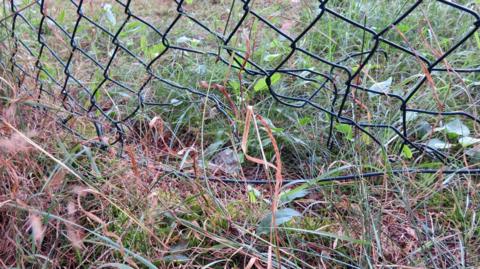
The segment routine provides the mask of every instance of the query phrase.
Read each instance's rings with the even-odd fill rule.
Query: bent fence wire
[[[351,147],[337,141],[337,134],[342,133],[352,140],[362,139],[368,148],[377,147],[395,156],[431,158],[443,162],[443,173],[480,174],[480,169],[465,165],[461,158],[467,150],[448,142],[454,135],[469,147],[478,142],[470,130],[477,130],[480,120],[477,115],[480,42],[479,34],[480,16],[474,4],[462,4],[451,1],[388,1],[378,14],[370,14],[368,7],[381,6],[380,1],[322,1],[308,3],[289,1],[298,10],[274,10],[268,15],[270,2],[242,0],[220,1],[134,1],[130,0],[92,1],[26,1],[4,1],[0,33],[1,41],[0,66],[14,75],[20,87],[42,102],[47,99],[64,108],[56,112],[60,123],[81,138],[104,146],[123,144],[132,120],[147,107],[175,106],[178,99],[170,96],[190,95],[208,99],[231,125],[235,127],[233,103],[223,95],[200,87],[198,81],[216,79],[220,82],[225,78],[235,82],[224,84],[232,94],[242,95],[244,91],[261,91],[262,86],[276,102],[290,108],[321,114],[325,125],[317,127],[324,137],[325,148]],[[393,170],[392,174],[409,173],[436,173],[438,169],[423,169],[411,159],[412,163]],[[328,178],[323,180],[342,180],[379,176],[385,172],[371,172]],[[191,79],[184,79],[176,73],[184,72],[189,76],[190,62],[198,62]],[[79,127],[78,121],[94,126],[95,134]],[[474,52],[464,52],[467,45],[473,43]],[[156,92],[157,88],[167,89],[172,95]],[[426,125],[428,135],[419,135]],[[443,133],[443,139],[433,138],[437,133]],[[261,180],[253,180],[249,183],[266,183]],[[178,64],[172,72],[173,61]],[[296,19],[282,19],[290,15]],[[438,38],[436,31],[443,31]]]

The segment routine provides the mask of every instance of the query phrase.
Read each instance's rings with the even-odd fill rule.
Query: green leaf
[[[132,32],[137,31],[144,27],[144,25],[141,21],[135,20],[136,21],[132,21],[126,24],[123,31],[127,32]]]
[[[480,36],[478,32],[475,32],[474,37],[477,44],[477,47],[480,48]],[[476,1],[479,3],[480,5],[480,1]]]
[[[142,52],[146,55],[148,54],[148,44],[147,37],[144,35],[142,35],[140,39],[140,48]]]
[[[250,203],[256,203],[257,199],[261,197],[261,195],[260,191],[259,191],[252,186],[251,185],[247,185],[248,196]]]
[[[243,164],[245,161],[245,157],[244,153],[240,152],[238,154],[238,159],[240,164]]]
[[[57,18],[57,22],[60,24],[64,24],[65,16],[66,14],[65,9],[62,9],[59,14]]]
[[[335,127],[335,129],[345,135],[345,136],[348,140],[353,141],[353,130],[351,125],[345,124],[336,124]]]
[[[269,118],[264,118],[264,119],[273,133],[282,134],[285,130],[284,128],[276,127],[273,123]],[[269,139],[266,140],[270,141]],[[264,129],[263,126],[262,129]]]
[[[461,137],[458,141],[462,146],[463,147],[468,147],[475,144],[480,143],[480,139],[479,138],[475,138],[466,136],[467,137]]]
[[[273,39],[271,43],[269,45],[270,48],[274,48],[281,49],[283,50],[288,49],[286,43],[284,42],[282,42],[276,39]]]
[[[49,80],[51,75],[53,78],[57,78],[58,77],[57,70],[54,68],[47,65],[42,65],[42,69],[39,76],[40,76],[40,79],[45,80]]]
[[[391,77],[386,80],[385,81],[376,83],[372,85],[369,89],[370,90],[383,93],[388,93],[392,84],[393,80],[392,77]],[[369,92],[369,95],[370,97],[377,96],[377,94]]]
[[[285,209],[281,209],[276,212],[275,221],[275,226],[278,226],[287,222],[291,220],[292,218],[297,217],[301,217],[301,213],[293,209],[289,208],[283,208]],[[270,230],[272,221],[272,213],[268,213],[262,220],[257,230],[258,234],[262,234],[266,233]]]
[[[184,1],[188,4],[192,4],[193,2],[193,0],[186,0]]]
[[[467,136],[471,133],[470,132],[469,128],[465,125],[464,125],[462,121],[458,119],[456,119],[446,124],[444,127],[447,133],[448,134],[452,134],[458,136]]]
[[[138,21],[131,21],[125,25],[122,31],[120,32],[119,37],[121,38],[125,38],[132,34],[133,32],[133,35],[136,31],[138,33],[142,33],[146,30],[143,29],[146,27],[142,22]]]
[[[270,62],[275,60],[281,57],[283,55],[281,54],[277,53],[279,54],[269,54],[267,55],[262,59],[266,62]]]
[[[300,119],[299,120],[299,124],[302,126],[304,126],[312,122],[314,120],[311,117],[307,116],[305,117],[304,117]]]
[[[411,159],[413,156],[412,150],[406,145],[403,145],[402,151],[402,155],[406,157],[407,159]]]
[[[285,191],[281,193],[280,194],[280,200],[282,204],[287,204],[298,198],[302,198],[308,195],[309,193],[305,188],[304,186],[301,186],[296,188]]]
[[[429,134],[430,134],[432,130],[432,126],[426,121],[422,121],[420,122],[419,122],[415,130],[415,133],[420,137],[424,137]]]
[[[271,128],[271,130],[273,131],[271,132],[280,134],[284,133],[285,129],[283,128],[277,127]]]
[[[453,145],[442,141],[438,139],[434,138],[435,139],[432,139],[427,142],[427,146],[428,146],[434,149],[447,149],[452,147]]]
[[[235,94],[241,93],[240,92],[240,83],[237,81],[229,81],[228,83],[229,85],[232,89]]]
[[[370,136],[365,133],[362,133],[360,138],[362,142],[366,145],[370,145],[372,142],[372,140]]]
[[[398,30],[404,33],[408,32],[412,27],[410,25],[403,23],[401,23],[396,26]]]
[[[158,44],[151,46],[150,47],[148,50],[148,55],[150,59],[153,59],[163,52],[166,48],[163,43],[158,43]]]
[[[420,163],[418,166],[418,168],[437,169],[442,168],[444,164],[443,163],[438,161],[439,162],[432,162]]]
[[[255,92],[259,92],[263,91],[268,90],[268,86],[266,81],[266,77],[257,81],[257,82],[254,86],[254,90]],[[277,83],[280,79],[281,78],[281,74],[280,73],[276,73],[272,75],[270,79],[271,81],[271,85],[273,85]]]

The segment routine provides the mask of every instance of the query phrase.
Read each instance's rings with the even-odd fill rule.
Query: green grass
[[[19,98],[38,93],[38,84],[26,77],[22,89],[16,88],[15,79],[6,69],[0,72],[1,119],[0,128],[0,215],[0,234],[6,239],[0,245],[0,265],[9,268],[93,267],[98,268],[255,268],[361,268],[410,266],[440,268],[475,267],[480,265],[480,202],[478,177],[456,175],[390,175],[390,169],[407,167],[442,168],[442,164],[410,147],[397,156],[403,142],[389,129],[368,129],[386,146],[385,151],[364,134],[348,125],[335,124],[332,149],[326,146],[330,117],[311,107],[293,108],[277,103],[265,87],[265,78],[242,73],[228,65],[239,65],[221,49],[228,64],[219,63],[215,57],[167,48],[158,32],[132,17],[118,36],[119,41],[145,63],[163,54],[150,68],[155,75],[230,103],[214,84],[224,85],[239,113],[227,111],[237,126],[237,134],[225,116],[218,111],[211,100],[156,80],[149,81],[142,92],[145,102],[172,104],[168,106],[143,106],[124,124],[128,130],[122,158],[116,158],[119,147],[112,147],[105,151],[90,146],[52,122],[89,106],[91,94],[100,108],[112,119],[122,121],[138,107],[137,94],[108,81],[103,83],[103,71],[77,50],[71,58],[70,74],[91,90],[86,91],[70,78],[67,89],[77,103],[68,101],[74,111],[64,110],[60,89],[52,80],[64,83],[66,76],[62,66],[47,49],[40,59],[43,70],[38,74],[51,96],[43,93],[40,100],[46,111],[34,108],[36,99]],[[390,30],[385,37],[405,46],[410,46],[430,60],[436,58],[435,51],[445,51],[472,26],[474,18],[434,1],[426,1],[395,29]],[[471,73],[436,72],[431,75],[436,87],[423,86],[409,103],[409,107],[438,110],[439,102],[449,111],[463,110],[477,116],[479,75]],[[295,46],[337,62],[352,52],[369,49],[374,45],[370,35],[327,13]],[[458,119],[470,132],[469,137],[479,138],[478,126],[466,118],[413,115],[408,122],[412,140],[423,143],[435,138],[453,146],[445,152],[452,156],[452,168],[477,165],[479,153],[477,145],[461,146],[458,129],[448,124]],[[406,96],[423,73],[416,58],[381,43],[388,59],[377,53],[359,76],[359,85],[368,88],[391,79],[390,93]],[[273,69],[291,52],[289,42],[259,20],[249,16],[227,46],[243,55],[249,51],[253,60],[264,68]],[[251,7],[277,27],[295,36],[313,20],[317,13],[318,2],[254,1]],[[327,6],[349,18],[380,30],[411,5],[403,1],[331,1]],[[313,178],[310,182],[284,186],[278,191],[273,185],[257,186],[242,184],[244,178],[275,178],[275,171],[249,161],[240,147],[249,105],[268,122],[268,129],[257,119],[258,131],[253,123],[248,136],[248,154],[275,163],[277,156],[267,130],[272,132],[280,150],[284,178]],[[357,90],[354,96],[369,109],[363,109],[349,96],[344,114],[360,122],[380,123],[401,127],[400,101],[387,96],[376,96]],[[169,45],[217,53],[221,44],[212,35],[183,16],[168,35]],[[82,18],[75,33],[78,46],[102,65],[107,65],[114,47],[111,37]],[[222,34],[232,1],[194,1],[185,1],[185,12]],[[107,76],[137,91],[149,76],[144,67],[125,51],[120,51],[112,62]],[[132,1],[131,11],[164,33],[176,14],[174,1]],[[110,31],[118,31],[127,16],[119,2],[106,0],[84,4],[84,14]],[[18,20],[16,34],[31,49],[33,56],[20,45],[15,60],[25,70],[33,72],[40,48],[37,33],[24,22]],[[320,85],[283,74],[271,77],[275,91],[288,96],[303,97],[313,93]],[[448,64],[457,68],[477,67],[480,60],[478,32],[447,59]],[[43,24],[44,42],[66,63],[70,57],[70,40],[54,23]],[[75,5],[67,1],[50,1],[46,12],[71,35],[77,18]],[[328,74],[331,67],[297,50],[285,64],[285,68],[308,68]],[[366,171],[387,171],[385,177],[349,182],[321,182],[322,178]],[[96,140],[95,127],[85,114],[69,122],[69,127],[86,138]],[[235,161],[242,168],[236,173],[221,172],[215,164],[227,148],[232,150]],[[115,140],[116,132],[97,109],[89,117],[96,117],[104,129],[106,142]],[[0,25],[1,62],[7,60],[13,43]],[[311,101],[329,109],[332,92],[324,89]],[[220,175],[239,179],[238,185],[204,180],[199,177]],[[41,17],[37,7],[22,13],[35,28],[39,26]],[[8,123],[29,135],[48,155],[21,139]],[[237,0],[226,33],[231,32],[243,11]],[[276,229],[269,230],[275,199],[279,200]],[[335,68],[332,73],[339,85],[346,80],[346,72]],[[342,63],[355,71],[360,59],[356,56]],[[478,1],[460,1],[480,13]],[[0,18],[8,16],[8,1],[3,1],[4,11]],[[243,32],[248,34],[252,48],[248,49]],[[27,146],[15,152],[9,144]],[[444,129],[428,133],[423,127]],[[314,73],[304,72],[303,76],[315,77]]]

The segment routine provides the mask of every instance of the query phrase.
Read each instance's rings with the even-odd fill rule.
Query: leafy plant
[[[264,92],[262,91],[268,90],[268,86],[266,80],[268,78],[262,78],[255,83],[254,87],[254,91],[257,92]],[[278,83],[281,78],[281,74],[280,73],[276,73],[272,75],[270,79],[271,85],[276,85],[274,84]]]
[[[403,145],[402,151],[402,155],[406,157],[407,159],[411,159],[413,157],[413,153],[411,149],[407,145]]]
[[[344,135],[346,139],[350,141],[354,141],[353,132],[352,126],[347,124],[336,124],[335,127],[335,129]]]
[[[301,217],[302,215],[301,213],[293,209],[289,208],[284,208],[276,211],[275,220],[274,226],[278,226],[288,222],[294,218],[295,217]],[[265,234],[269,232],[271,227],[272,221],[272,214],[268,213],[261,221],[257,229],[257,233],[260,234]]]
[[[429,140],[426,145],[434,149],[448,149],[452,147],[453,145],[449,143],[442,141],[439,139],[436,138]]]
[[[436,131],[445,131],[449,136],[454,138],[460,136],[466,136],[470,135],[470,131],[468,127],[460,120],[458,119],[454,119],[456,120],[451,121],[443,126],[444,127],[437,128]]]

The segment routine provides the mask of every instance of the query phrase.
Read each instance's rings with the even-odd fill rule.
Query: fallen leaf
[[[37,215],[30,215],[29,220],[29,229],[31,230],[32,234],[32,236],[36,244],[40,244],[44,236],[45,229],[44,229],[41,218]]]
[[[240,172],[240,164],[238,160],[238,158],[235,153],[232,149],[227,148],[221,151],[213,157],[211,163],[213,164],[213,168],[217,168],[228,174],[236,174]]]

